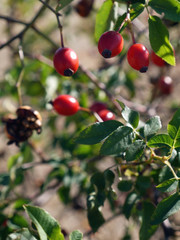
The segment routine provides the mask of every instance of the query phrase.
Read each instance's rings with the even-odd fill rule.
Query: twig
[[[55,15],[60,16],[62,15],[59,13],[51,7],[48,3],[48,1],[43,2],[45,1],[42,0],[39,0],[40,2],[52,11]]]
[[[24,73],[24,54],[22,44],[22,38],[19,45],[19,49],[18,53],[19,51],[19,56],[21,63],[21,69],[18,80],[17,81],[16,85],[18,94],[19,104],[21,107],[22,103],[21,88],[21,84],[23,79]]]
[[[90,77],[89,78],[100,90],[104,91],[107,96],[118,110],[119,110],[121,116],[121,111],[122,109],[116,100],[113,96],[106,88],[105,84],[101,82],[99,82],[97,77],[90,71],[86,69],[81,65],[80,68],[83,73],[87,75],[86,76]]]
[[[42,13],[46,8],[47,7],[43,5],[35,15],[31,21],[27,24],[23,30],[16,35],[11,38],[5,43],[1,45],[0,44],[0,49],[1,49],[9,45],[15,40],[19,38],[22,38],[26,32],[35,22]],[[50,0],[46,0],[46,3],[50,2],[48,1]]]
[[[58,46],[55,42],[42,32],[36,27],[33,25],[31,27],[37,34],[41,36],[46,40],[52,45],[57,48],[58,48]],[[23,22],[25,21],[18,20],[8,16],[0,15],[0,19],[3,19],[7,21],[8,22],[16,23],[21,24],[27,26],[28,26],[29,23]]]

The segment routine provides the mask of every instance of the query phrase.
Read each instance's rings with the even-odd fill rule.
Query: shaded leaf
[[[179,23],[180,19],[180,4],[178,0],[165,0],[167,1],[161,0],[149,0],[148,5],[152,8],[158,13],[160,14],[164,14],[164,16],[165,18],[176,22],[177,20]]]
[[[179,182],[174,178],[167,180],[160,184],[155,187],[159,189],[158,190],[162,191],[163,192],[170,192],[175,190],[175,188],[176,190]]]
[[[152,221],[151,224],[159,224],[161,223],[170,216],[174,214],[175,213],[180,210],[180,194],[178,193],[174,193],[176,194],[171,195],[168,197],[164,199],[158,204],[156,209],[152,217]]]
[[[58,5],[56,9],[56,12],[60,11],[62,9],[72,2],[74,0],[63,0],[62,2],[62,0],[58,2]]]
[[[133,192],[129,193],[127,197],[123,206],[123,212],[126,218],[129,219],[129,218],[131,214],[131,212],[135,204],[139,199],[139,197],[136,192]]]
[[[166,27],[162,22],[160,18],[156,16],[150,16],[148,21],[149,23],[149,37],[151,46],[154,52],[165,61],[169,64],[171,65],[175,65],[175,59],[173,49],[169,41],[169,33]]]
[[[133,185],[133,182],[130,180],[121,180],[118,184],[118,188],[120,191],[125,192],[130,191]]]
[[[103,155],[118,155],[123,152],[126,151],[127,147],[132,143],[132,135],[133,129],[129,127],[125,126],[124,126],[116,129],[105,141],[101,147],[100,152]]]
[[[108,120],[110,121],[100,122],[96,123],[88,127],[82,131],[76,139],[76,142],[82,144],[87,144],[89,145],[99,143],[120,126],[124,125],[123,124],[117,121],[113,120]]]
[[[123,117],[126,121],[126,122],[130,124],[135,128],[137,128],[139,123],[139,113],[133,110],[132,110],[123,103],[118,101],[123,110],[122,111],[121,113]]]
[[[9,234],[6,240],[21,240],[19,239],[24,240],[37,240],[37,238],[36,238],[30,233],[28,229],[24,228],[25,229],[21,229],[21,230],[14,233]]]
[[[125,157],[126,161],[130,161],[137,160],[143,153],[143,152],[145,145],[144,141],[140,140],[137,140],[131,144],[128,148],[126,152],[126,153]]]
[[[144,137],[148,137],[156,133],[157,133],[157,131],[161,129],[162,126],[161,121],[159,116],[155,116],[151,118],[145,123],[145,124],[141,130],[141,132],[143,136]]]
[[[83,238],[83,234],[78,230],[76,230],[72,232],[69,237],[69,240],[82,240]]]
[[[139,234],[140,238],[140,240],[146,240],[150,239],[150,238],[154,233],[157,229],[158,227],[158,225],[151,225],[151,217],[155,209],[155,207],[152,203],[148,201],[144,201],[143,203],[142,214],[142,222]]]
[[[171,138],[176,140],[180,138],[180,109],[178,109],[175,113],[171,121],[169,122],[167,127],[168,133],[169,134]]]
[[[105,223],[105,220],[101,212],[98,208],[95,207],[91,209],[88,209],[88,215],[87,213],[89,223],[94,233],[95,232],[99,229],[99,227]]]

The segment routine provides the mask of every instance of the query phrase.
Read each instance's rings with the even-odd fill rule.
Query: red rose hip
[[[100,117],[103,121],[114,120],[115,119],[115,115],[110,111],[106,109],[102,110],[98,113]]]
[[[149,62],[149,53],[147,49],[144,45],[138,43],[134,43],[129,49],[127,53],[127,59],[131,67],[141,72],[146,72],[148,70]]]
[[[152,51],[151,54],[151,61],[156,65],[160,67],[162,67],[166,65],[166,63],[162,58],[157,55],[156,55],[154,51]]]
[[[165,95],[168,95],[172,93],[173,87],[173,81],[171,77],[167,76],[163,76],[159,79],[158,84],[158,86],[161,93]]]
[[[77,100],[73,97],[69,95],[61,95],[59,96],[53,101],[52,102],[53,107],[58,114],[66,116],[70,116],[75,114],[79,109],[79,104]]]
[[[69,48],[63,47],[64,48],[59,48],[55,53],[53,60],[54,66],[56,70],[60,75],[67,76],[71,76],[77,71],[79,66],[79,62],[78,58],[76,54],[73,50]]]
[[[90,106],[90,110],[93,112],[97,112],[98,113],[102,110],[107,109],[107,105],[105,103],[101,102],[95,102]]]
[[[115,31],[108,31],[104,33],[103,33],[100,38],[98,44],[98,50],[101,55],[105,58],[110,58],[116,56],[122,51],[123,47],[123,45],[124,41],[122,35]]]

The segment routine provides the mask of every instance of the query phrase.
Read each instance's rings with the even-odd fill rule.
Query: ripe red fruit
[[[75,7],[75,8],[77,12],[81,17],[85,17],[89,16],[90,13],[93,7],[94,0],[80,0]]]
[[[105,58],[110,58],[116,56],[122,51],[123,47],[123,45],[124,41],[122,35],[115,31],[108,31],[104,33],[103,33],[100,38],[98,44],[98,49],[100,54]]]
[[[115,119],[115,115],[110,111],[106,109],[102,110],[98,113],[101,118],[103,121],[114,120]]]
[[[158,87],[161,93],[165,95],[168,95],[172,93],[173,87],[173,81],[171,77],[167,76],[163,76],[159,79],[158,83]]]
[[[153,52],[152,50],[151,54],[150,58],[151,56],[151,61],[156,65],[160,67],[162,67],[166,65],[166,62],[160,57],[156,55],[154,51]]]
[[[149,63],[149,53],[147,49],[144,45],[138,43],[134,43],[129,49],[127,53],[127,59],[131,67],[143,73],[144,71],[145,73],[148,69]]]
[[[56,70],[60,75],[67,76],[71,76],[77,71],[79,66],[79,62],[78,58],[76,54],[72,49],[63,47],[64,48],[59,48],[55,53],[53,60],[54,66]]]
[[[79,104],[77,100],[73,97],[69,95],[61,95],[57,97],[52,103],[53,106],[57,113],[58,113],[65,116],[70,116],[75,114],[79,109]]]
[[[107,105],[105,103],[101,102],[95,102],[91,105],[90,110],[93,112],[97,112],[98,113],[102,110],[107,109]]]

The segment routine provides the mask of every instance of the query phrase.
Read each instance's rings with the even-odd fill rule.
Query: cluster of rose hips
[[[54,61],[54,66],[56,70],[60,75],[67,76],[71,76],[78,70],[79,64],[78,58],[76,54],[72,49],[64,47],[62,47],[57,50],[54,56],[53,63]],[[108,31],[104,33],[103,33],[100,38],[98,42],[98,50],[101,55],[105,58],[111,58],[116,56],[122,52],[124,41],[122,36],[119,32],[113,31]],[[146,72],[148,68],[149,64],[149,53],[146,47],[142,44],[138,43],[134,43],[129,49],[127,53],[127,59],[131,67],[141,72]]]
[[[72,96],[68,95],[60,95],[54,99],[51,103],[52,104],[55,111],[59,114],[65,116],[71,116],[78,112],[79,110],[83,110],[83,108],[81,108],[77,99]],[[90,106],[89,111],[97,113],[102,121],[114,120],[115,119],[115,115],[110,111],[107,109],[107,105],[105,103],[99,102],[95,102]]]

